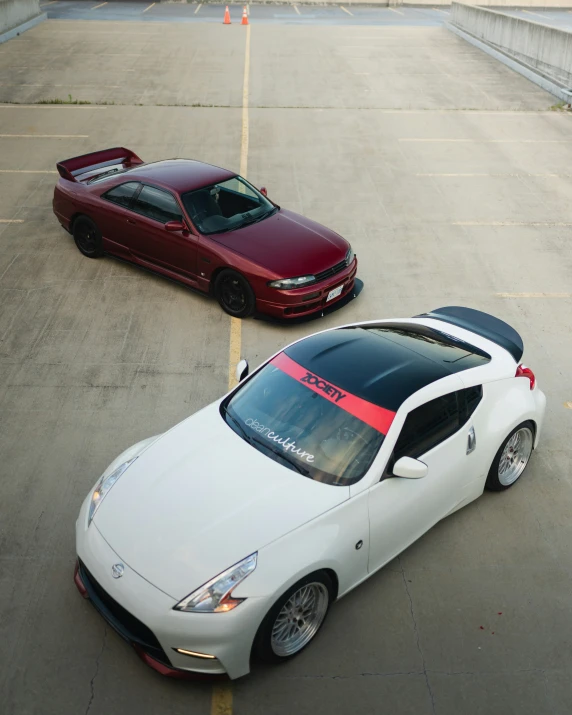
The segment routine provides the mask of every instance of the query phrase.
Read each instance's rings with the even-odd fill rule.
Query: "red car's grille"
[[[335,275],[345,269],[348,266],[345,259],[340,262],[332,267],[319,273],[315,274],[316,282],[322,281]]]

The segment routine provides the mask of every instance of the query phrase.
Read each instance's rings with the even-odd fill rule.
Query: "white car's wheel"
[[[501,491],[509,488],[519,479],[525,470],[532,453],[534,440],[533,425],[529,422],[525,422],[514,429],[503,442],[494,459],[486,481],[486,488],[495,491]]]
[[[259,659],[268,662],[283,662],[293,657],[303,650],[314,638],[325,621],[333,595],[333,585],[328,575],[322,571],[306,577],[293,586],[276,602],[263,621],[256,636],[253,652]]]

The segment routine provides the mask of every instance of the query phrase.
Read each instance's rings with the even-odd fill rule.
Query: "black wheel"
[[[101,233],[95,223],[88,216],[80,216],[74,221],[73,228],[73,235],[76,245],[82,254],[91,258],[97,258],[103,256],[103,245]]]
[[[253,313],[255,306],[255,298],[254,293],[248,282],[243,276],[231,269],[225,269],[219,273],[215,281],[214,292],[216,298],[225,312],[234,317],[239,318],[245,318],[249,316]]]
[[[266,616],[258,630],[253,647],[253,656],[266,663],[278,663],[287,661],[302,651],[315,637],[325,621],[333,595],[333,584],[326,572],[317,572],[302,579],[288,590],[274,605]]]
[[[491,466],[485,485],[488,490],[495,491],[502,491],[507,489],[519,479],[525,470],[533,450],[534,438],[534,430],[531,422],[524,422],[513,430],[503,442],[496,455]]]

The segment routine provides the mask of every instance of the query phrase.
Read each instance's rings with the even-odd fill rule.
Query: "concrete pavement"
[[[320,328],[372,317],[408,316],[443,305],[464,304],[492,312],[515,326],[524,337],[526,359],[550,400],[542,443],[523,481],[505,494],[488,494],[440,524],[394,562],[334,607],[325,629],[310,649],[286,667],[256,668],[250,677],[232,684],[233,712],[240,715],[372,712],[507,715],[568,715],[572,705],[570,634],[572,459],[569,436],[572,425],[569,316],[572,299],[569,246],[572,230],[572,149],[569,114],[548,111],[552,97],[440,28],[288,27],[255,24],[252,20],[248,104],[248,178],[279,203],[327,224],[353,241],[365,287],[359,298],[325,319],[289,327],[253,320],[243,322],[240,353],[255,365],[283,343]],[[72,581],[75,517],[85,494],[109,462],[127,445],[163,430],[226,391],[231,323],[214,302],[110,259],[91,261],[82,257],[50,212],[54,173],[55,161],[106,146],[127,145],[147,160],[184,155],[239,169],[243,123],[244,27],[51,20],[0,48],[0,100],[27,103],[58,97],[126,105],[0,105],[0,569],[0,703],[8,715],[108,715],[116,712],[208,715],[219,707],[209,684],[171,682],[149,671],[75,591]]]

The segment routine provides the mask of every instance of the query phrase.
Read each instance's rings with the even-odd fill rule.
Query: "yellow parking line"
[[[351,16],[354,16],[354,14],[352,13],[344,7],[342,6],[340,6],[340,9],[346,13]]]
[[[39,134],[0,134],[0,138],[64,138],[89,138],[89,135],[61,135]]]
[[[19,223],[23,223],[25,221],[21,219],[0,219],[0,223],[5,224]]]
[[[108,1],[104,2],[89,9],[93,10],[97,9],[109,3],[106,2]]]
[[[213,686],[213,690],[211,704],[211,715],[232,715],[232,708],[233,700],[231,687],[229,683],[221,683]]]
[[[145,13],[153,7],[157,3],[153,2],[146,8],[144,9],[142,14]]]
[[[534,293],[526,292],[524,293],[497,293],[495,297],[508,298],[533,298],[537,299],[548,298],[548,299],[552,298],[561,299],[572,298],[572,293],[556,293],[538,292]]]
[[[564,407],[566,407],[568,409],[572,409],[572,402],[564,402]]]
[[[199,3],[199,4],[194,12],[194,14],[197,14],[202,6],[202,3]]]
[[[242,125],[241,140],[240,163],[240,175],[246,178],[247,174],[249,139],[249,116],[248,112],[249,90],[250,43],[250,38],[251,24],[246,27],[245,59],[244,68],[242,112]],[[240,359],[241,345],[241,320],[231,316],[230,335],[229,356],[228,388],[232,389],[236,384],[235,368]],[[213,708],[214,706],[214,701],[216,690],[213,693]]]
[[[54,170],[16,170],[0,169],[0,173],[13,173],[36,174],[57,174],[58,172]]]
[[[293,8],[298,15],[302,15],[301,14],[299,10],[296,5],[293,5]]]

